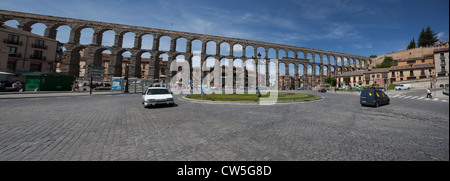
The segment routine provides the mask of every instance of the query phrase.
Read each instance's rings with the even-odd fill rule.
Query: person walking
[[[79,85],[77,81],[74,81],[72,87],[72,91],[70,92],[74,92],[76,89],[79,93],[80,92],[79,87]]]
[[[427,91],[427,98],[431,98],[430,99],[432,98],[431,91],[428,87],[426,91]]]

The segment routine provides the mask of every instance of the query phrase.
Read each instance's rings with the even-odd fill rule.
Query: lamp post
[[[129,65],[131,64],[127,63],[126,65],[125,74],[125,81],[126,81],[124,93],[129,93],[129,84],[128,80],[129,74]]]

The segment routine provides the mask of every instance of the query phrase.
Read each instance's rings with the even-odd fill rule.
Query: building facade
[[[440,77],[448,77],[449,75],[449,48],[441,48],[443,49],[438,49],[434,51],[435,69],[435,76]]]
[[[434,63],[435,62],[433,54],[429,54],[421,57],[418,57],[401,60],[398,60],[398,65],[396,66],[391,67],[390,71],[391,77],[390,79],[392,83],[400,81],[408,80],[412,80],[423,79],[428,78],[434,75],[435,66]]]
[[[6,50],[7,54],[0,57],[0,71],[23,74],[23,73],[40,72],[55,72],[56,66],[56,61],[58,45],[58,41],[18,29],[12,28],[5,26],[0,26],[0,49]]]

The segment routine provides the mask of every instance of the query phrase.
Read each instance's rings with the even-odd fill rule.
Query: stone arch
[[[48,27],[49,26],[43,23],[37,22],[33,24],[30,27],[31,31],[30,32],[34,34],[41,35],[39,36],[44,36],[46,31]]]
[[[256,53],[257,55],[260,54],[261,56],[261,58],[268,59],[267,55],[266,54],[266,49],[263,47],[258,47],[256,52],[258,53]]]
[[[268,55],[266,57],[270,59],[277,59],[279,58],[275,55],[277,55],[277,51],[273,48],[269,48],[268,51]]]
[[[243,51],[244,47],[240,44],[234,44],[233,47],[233,56],[236,57],[243,57],[243,53],[244,49]]]
[[[153,49],[153,45],[154,37],[152,34],[150,34],[146,33],[148,34],[142,34],[140,38],[141,40],[141,49],[153,50],[151,49]]]
[[[133,32],[130,31],[126,32],[122,32],[120,36],[122,37],[122,44],[121,48],[134,48],[135,44],[136,34]]]
[[[230,44],[227,42],[221,42],[220,45],[220,55],[226,56],[230,56]]]
[[[284,59],[283,58],[287,57],[286,54],[287,56],[287,52],[283,49],[279,49],[281,50],[278,50],[278,57],[276,57],[280,60]]]
[[[286,57],[291,58],[295,58],[296,56],[295,57],[295,52],[291,50],[288,51],[288,56]]]
[[[246,56],[244,57],[248,58],[252,58],[255,57],[255,53],[253,52],[255,52],[255,48],[254,47],[249,45],[250,46],[246,46],[245,49],[245,54]]]
[[[193,39],[191,43],[191,53],[196,54],[201,54],[202,52],[201,53],[202,49],[202,41],[198,39]]]
[[[0,23],[10,27],[15,28],[17,29],[20,24],[18,20],[12,19],[6,19],[0,22]]]
[[[206,42],[206,52],[204,52],[208,55],[216,55],[217,51],[216,49],[217,45],[217,43],[215,41],[211,40],[207,41]]]
[[[300,51],[298,51],[297,54],[298,58],[303,59],[306,57],[304,52]]]
[[[157,50],[162,51],[170,51],[172,37],[166,35],[159,37],[159,49]]]
[[[187,50],[187,39],[183,37],[179,37],[175,40],[176,42],[176,47],[175,51],[180,52],[188,53],[186,52]]]

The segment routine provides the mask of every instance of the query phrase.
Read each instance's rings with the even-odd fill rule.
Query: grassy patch
[[[257,102],[261,100],[255,95],[257,94],[250,94],[246,93],[244,94],[212,94],[204,96],[203,100],[216,101],[220,101],[241,102]],[[265,100],[262,101],[271,101],[284,102],[303,101],[307,101],[320,99],[321,97],[317,95],[304,94],[300,93],[278,93],[278,98],[275,100],[271,99]],[[197,100],[201,100],[201,94],[192,94],[194,95],[190,95],[186,96],[187,98]],[[270,97],[270,94],[264,94],[260,97],[262,98],[266,98],[266,99]]]

